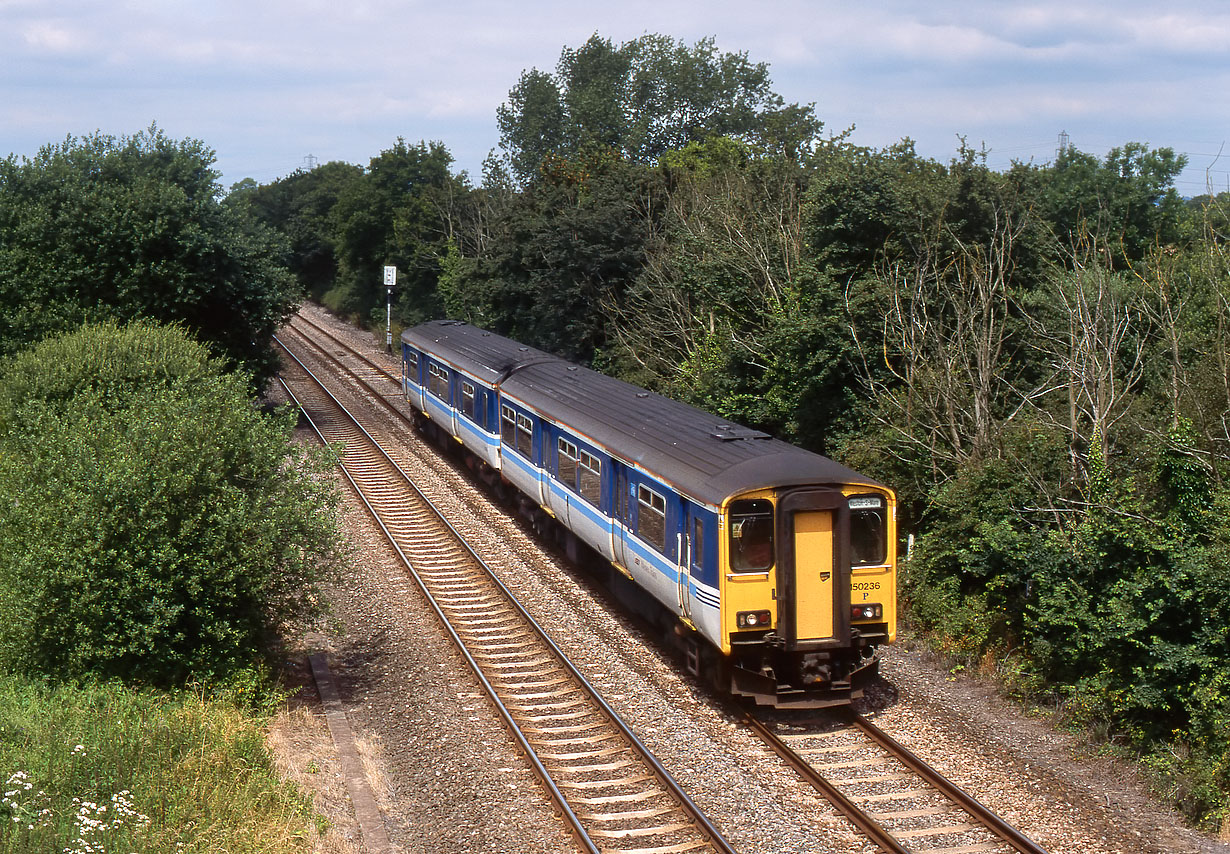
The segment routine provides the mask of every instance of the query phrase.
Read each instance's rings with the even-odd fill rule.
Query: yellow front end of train
[[[888,489],[857,484],[766,489],[734,496],[722,506],[719,522],[723,654],[728,657],[731,691],[774,706],[816,707],[846,702],[861,695],[863,682],[876,671],[876,646],[896,639],[896,554],[895,495]]]

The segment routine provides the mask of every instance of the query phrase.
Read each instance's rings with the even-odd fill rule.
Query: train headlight
[[[739,628],[769,628],[771,625],[771,612],[767,610],[759,611],[746,611],[737,613],[736,621]]]
[[[865,620],[882,618],[883,614],[883,608],[881,604],[877,603],[872,603],[868,604],[860,604],[852,605],[851,610],[851,619],[856,620]]]

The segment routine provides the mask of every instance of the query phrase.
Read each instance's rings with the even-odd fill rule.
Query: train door
[[[849,565],[843,533],[847,526],[845,497],[837,490],[813,490],[790,492],[779,503],[779,532],[785,573],[779,578],[786,606],[782,615],[788,641],[803,644],[844,639],[849,633]]]
[[[678,591],[680,614],[690,622],[693,617],[693,606],[692,579],[700,580],[702,576],[704,539],[703,528],[704,522],[696,513],[696,507],[684,501],[682,531],[679,536],[680,547],[677,557]]]
[[[630,496],[635,487],[629,480],[625,466],[613,462],[616,478],[614,516],[616,521],[614,551],[616,563],[630,575],[631,558],[632,554],[628,544],[629,531],[635,529],[636,502]]]

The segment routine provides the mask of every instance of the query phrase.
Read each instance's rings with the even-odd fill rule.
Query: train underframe
[[[761,641],[735,645],[720,678],[728,684],[726,690],[733,695],[747,697],[759,704],[781,708],[818,708],[847,704],[862,696],[866,685],[877,676],[879,661],[875,645],[866,641],[856,630],[849,644],[829,642],[815,643],[788,650],[770,634]]]

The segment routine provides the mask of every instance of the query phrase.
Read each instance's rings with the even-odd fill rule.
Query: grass
[[[108,852],[227,852],[233,854],[248,852],[309,852],[324,828],[300,789],[278,779],[265,745],[264,720],[232,696],[212,697],[193,692],[163,693],[139,691],[113,684],[58,688],[0,675],[0,779],[7,780],[0,803],[0,852],[64,852],[68,854],[104,854]]]

